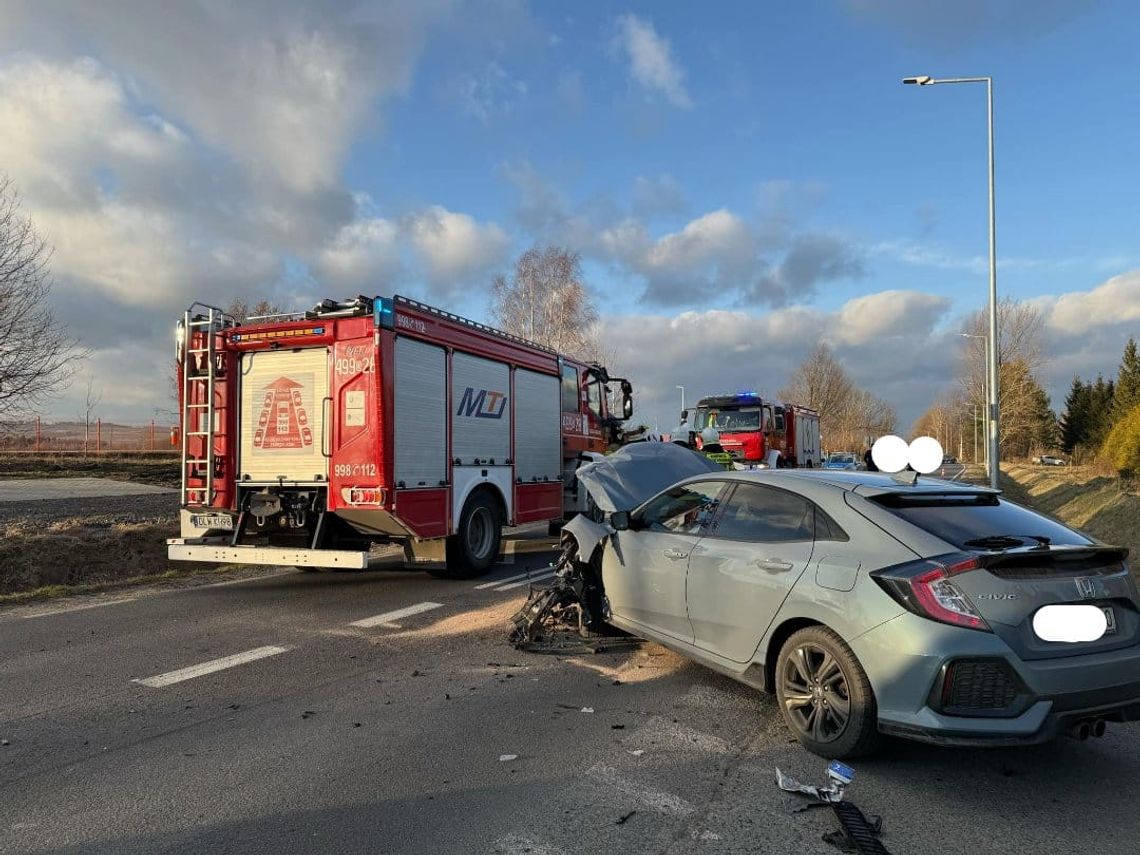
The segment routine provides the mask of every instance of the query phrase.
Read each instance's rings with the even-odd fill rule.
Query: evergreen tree
[[[1091,385],[1084,383],[1079,376],[1074,378],[1065,403],[1065,411],[1061,421],[1062,446],[1066,453],[1071,454],[1078,446],[1087,444],[1089,432],[1089,414],[1091,399]]]
[[[1113,422],[1122,418],[1140,403],[1140,357],[1137,352],[1137,344],[1134,338],[1130,337],[1125,347],[1120,365],[1113,398]]]
[[[1112,424],[1112,409],[1115,392],[1115,382],[1111,379],[1106,382],[1102,375],[1098,375],[1096,382],[1091,385],[1089,409],[1089,428],[1086,440],[1088,444],[1099,447],[1111,428]]]

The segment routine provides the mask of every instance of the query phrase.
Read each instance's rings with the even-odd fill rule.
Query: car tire
[[[836,633],[823,626],[811,626],[793,633],[785,642],[778,655],[775,671],[776,695],[786,724],[807,751],[828,759],[849,759],[873,753],[883,740],[877,728],[877,705],[868,677],[852,651]]]
[[[501,545],[502,525],[498,504],[487,490],[481,490],[468,497],[461,514],[457,534],[447,537],[445,551],[446,562],[444,567],[437,567],[427,570],[432,576],[451,579],[471,579],[484,575],[498,559]]]

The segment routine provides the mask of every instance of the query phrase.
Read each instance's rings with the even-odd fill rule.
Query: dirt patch
[[[1003,488],[1010,498],[1055,517],[1103,541],[1130,548],[1133,564],[1140,560],[1140,491],[1137,484],[1106,475],[1090,467],[1064,467],[1052,468],[1014,464],[1003,467]]]
[[[180,484],[179,461],[177,457],[166,455],[124,457],[114,456],[103,456],[84,458],[69,456],[0,455],[0,479],[74,477],[100,477],[177,488]]]

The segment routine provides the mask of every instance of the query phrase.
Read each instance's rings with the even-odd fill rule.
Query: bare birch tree
[[[584,282],[579,254],[562,247],[550,246],[533,246],[521,255],[510,277],[499,276],[493,281],[491,314],[497,326],[505,331],[545,345],[567,355],[588,359],[603,352],[597,329],[598,313]]]
[[[822,437],[825,444],[830,450],[859,450],[870,441],[895,429],[897,415],[891,406],[868,391],[857,387],[851,380],[828,346],[821,343],[816,346],[808,357],[793,373],[786,387],[779,391],[780,398],[786,403],[810,407],[819,411]]]
[[[75,341],[56,318],[48,302],[51,285],[49,264],[52,252],[28,218],[22,214],[20,197],[10,179],[0,176],[0,419],[9,419],[26,414],[65,388],[82,355]]]

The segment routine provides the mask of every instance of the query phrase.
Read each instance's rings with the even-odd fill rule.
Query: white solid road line
[[[96,608],[136,601],[137,597],[127,597],[118,599],[53,608],[49,607],[42,610],[20,615],[21,619],[30,619],[64,614]]]
[[[508,584],[504,584],[494,588],[495,592],[500,592],[505,591],[523,586],[535,581],[539,581],[553,577],[556,572],[552,570],[548,570],[540,573],[531,574],[528,578],[524,578],[520,581],[514,581]]]
[[[250,662],[284,653],[293,648],[286,646],[265,646],[255,649],[144,679],[136,679],[132,681],[153,688],[159,688],[202,676]]]
[[[356,621],[348,624],[355,627],[366,628],[378,626],[392,626],[394,622],[404,618],[423,613],[440,607],[444,604],[432,602],[424,602]]]

